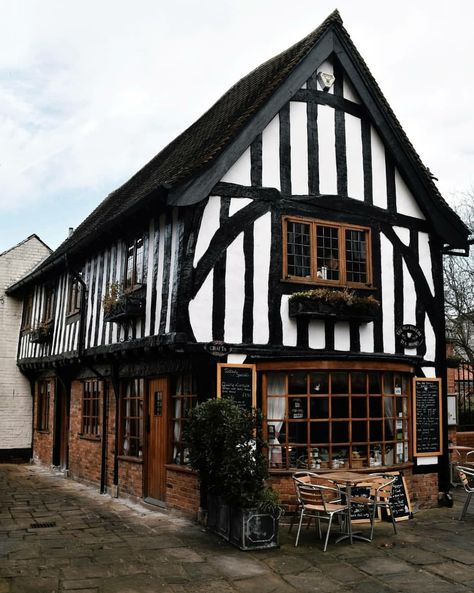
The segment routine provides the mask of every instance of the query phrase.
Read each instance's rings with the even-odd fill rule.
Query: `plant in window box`
[[[107,285],[102,301],[105,322],[120,321],[143,316],[145,311],[145,301],[143,288],[139,290],[125,290],[122,284],[117,281]]]
[[[262,450],[264,443],[261,437],[260,418],[259,413],[244,411],[228,399],[213,399],[200,404],[190,411],[183,435],[185,445],[189,450],[189,460],[191,467],[198,472],[201,488],[207,495],[208,517],[207,527],[243,550],[277,547],[278,543],[278,522],[282,510],[278,502],[278,493],[264,483],[268,476],[267,462]]]
[[[52,340],[53,332],[53,319],[46,321],[40,322],[38,326],[30,332],[30,341],[33,343],[46,343]]]
[[[353,290],[345,289],[341,290],[329,288],[319,288],[317,289],[294,293],[289,300],[289,313],[291,317],[296,317],[300,316],[314,318],[325,318],[332,317],[338,319],[353,319],[361,321],[369,321],[374,319],[377,315],[380,309],[380,302],[371,295],[367,296],[359,296]]]

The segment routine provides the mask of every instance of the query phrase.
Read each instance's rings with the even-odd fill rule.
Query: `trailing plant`
[[[349,309],[357,313],[364,314],[373,314],[377,312],[380,307],[380,302],[371,295],[367,296],[359,296],[352,290],[346,288],[342,290],[327,288],[318,288],[316,289],[293,293],[290,297],[290,301],[302,303],[320,303],[342,309]]]
[[[123,289],[121,283],[117,282],[110,283],[112,284],[107,284],[103,298],[102,303],[103,309],[105,313],[110,313],[114,309],[123,293]]]
[[[210,399],[191,410],[184,428],[183,439],[189,451],[190,466],[198,472],[202,488],[210,494],[220,496],[229,504],[246,508],[261,506],[274,511],[278,506],[278,494],[265,484],[268,473],[267,463],[262,451],[263,441],[261,435],[261,415],[255,411],[244,411],[228,399]]]

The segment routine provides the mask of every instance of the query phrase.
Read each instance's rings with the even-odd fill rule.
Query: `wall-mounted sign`
[[[421,457],[442,455],[443,450],[442,441],[442,416],[441,393],[441,379],[437,378],[413,378],[413,455]]]
[[[396,336],[400,345],[405,348],[416,348],[422,345],[424,341],[424,337],[423,333],[419,328],[414,325],[410,324],[404,324],[406,325],[399,326],[396,330]]]
[[[252,364],[218,364],[217,366],[217,397],[232,399],[240,408],[250,411],[256,405],[256,366]]]
[[[231,347],[223,341],[214,341],[206,344],[204,347],[206,351],[214,356],[220,357],[227,355],[231,352]]]

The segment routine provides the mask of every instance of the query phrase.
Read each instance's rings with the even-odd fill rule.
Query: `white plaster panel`
[[[397,235],[398,237],[405,246],[409,246],[410,242],[410,230],[404,227],[394,226],[393,229]]]
[[[345,118],[346,144],[347,178],[348,184],[348,195],[352,198],[364,201],[364,182],[363,159],[362,141],[361,132],[361,120],[351,115],[346,113]]]
[[[337,195],[337,176],[336,163],[335,140],[335,113],[333,108],[325,105],[318,105],[319,164],[320,186],[320,194]]]
[[[424,377],[427,378],[436,378],[436,371],[434,367],[424,367],[423,369]]]
[[[371,127],[371,144],[372,166],[373,205],[386,209],[387,207],[387,193],[386,176],[385,153],[384,145],[375,129]]]
[[[401,214],[425,220],[424,216],[413,195],[402,178],[397,168],[395,170],[395,179],[396,197],[397,211]]]
[[[172,226],[171,249],[171,254],[169,264],[170,269],[169,278],[169,284],[168,299],[165,331],[169,333],[170,329],[172,302],[174,296],[173,291],[174,281],[174,277],[176,273],[176,263],[178,250],[179,230],[178,209],[174,208],[172,216]]]
[[[340,351],[350,351],[350,329],[349,322],[335,322],[334,339],[334,346],[335,350]]]
[[[251,186],[251,179],[250,175],[251,167],[250,148],[249,146],[222,178],[223,182],[233,183],[247,186]]]
[[[302,89],[307,89],[307,84],[306,82],[304,83],[303,84],[301,88]]]
[[[290,102],[290,135],[291,157],[291,174],[292,194],[308,194],[308,150],[307,131],[307,108],[306,103],[300,102]]]
[[[271,213],[267,213],[254,222],[254,304],[253,309],[254,329],[254,337],[253,342],[259,344],[267,344],[269,339],[268,314],[268,295],[269,275],[271,244]]]
[[[436,336],[430,321],[428,317],[426,317],[425,322],[425,339],[426,349],[425,360],[430,361],[435,361],[436,343]]]
[[[240,233],[227,249],[225,288],[225,313],[224,338],[227,343],[242,343],[242,325],[245,291],[245,283],[244,279],[245,271],[245,265],[243,247],[243,233]]]
[[[416,325],[416,307],[417,297],[414,282],[404,261],[403,262],[402,266],[403,268],[403,282],[404,304],[404,308],[403,323]]]
[[[321,349],[325,348],[325,324],[323,320],[310,320],[308,330],[308,334],[309,338],[308,343],[309,347],[313,349]]]
[[[393,258],[393,249],[391,244],[385,236],[381,234],[381,259],[382,281],[382,297],[383,329],[384,353],[395,353],[395,339],[394,316],[394,281]]]
[[[280,311],[282,321],[283,339],[283,344],[286,346],[296,346],[297,342],[297,326],[296,321],[289,316],[289,295],[282,295]]]
[[[189,306],[190,322],[197,342],[208,342],[212,341],[212,322],[213,300],[213,272],[212,270],[201,287],[195,298],[190,302]]]
[[[334,74],[334,70],[332,62],[329,60],[325,60],[317,69],[317,73],[321,72],[327,74]],[[327,92],[331,94],[334,94],[334,84]],[[318,89],[320,90],[324,90],[320,86],[318,82]]]
[[[360,325],[359,333],[361,352],[374,352],[374,325],[373,321],[368,323],[364,323]]]
[[[115,281],[121,282],[123,278],[122,273],[122,258],[123,244],[120,240],[117,245],[116,258],[116,262]],[[115,343],[120,340],[120,333],[123,329],[120,324],[112,323],[112,342]]]
[[[229,209],[229,216],[231,216],[252,202],[252,200],[248,198],[231,198]]]
[[[433,280],[432,267],[431,254],[429,242],[429,237],[428,233],[420,232],[418,236],[418,244],[419,264],[424,274],[426,280],[430,288],[432,295],[434,294],[434,284]]]
[[[154,245],[155,241],[154,219],[150,218],[149,229],[148,252],[147,274],[146,285],[146,299],[145,322],[145,336],[150,335],[151,311],[152,291],[153,267]]]
[[[352,84],[348,79],[346,75],[344,76],[343,87],[343,94],[344,98],[350,101],[361,104],[361,101],[357,93],[357,92]]]
[[[232,353],[227,356],[227,363],[230,364],[244,364],[247,357],[247,355],[245,354],[232,354]]]
[[[155,324],[155,329],[151,329],[156,336],[159,332],[160,321],[162,306],[162,292],[164,269],[164,249],[165,237],[166,215],[162,214],[159,221],[159,234],[158,257],[156,288]]]
[[[195,267],[207,249],[211,240],[218,229],[220,225],[220,216],[221,198],[218,196],[210,196],[205,208],[202,219],[195,251],[194,261],[193,263]]]
[[[280,161],[279,148],[280,144],[279,135],[279,115],[276,115],[263,131],[262,136],[262,186],[281,189],[280,176]]]

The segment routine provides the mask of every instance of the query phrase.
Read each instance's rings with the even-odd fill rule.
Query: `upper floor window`
[[[48,322],[52,320],[54,316],[54,303],[55,293],[54,288],[50,286],[45,286],[45,297],[42,316],[41,322]]]
[[[143,238],[139,238],[129,242],[127,245],[127,258],[126,267],[125,286],[125,290],[129,290],[134,288],[143,284],[143,267],[144,249]]]
[[[67,308],[66,315],[72,315],[80,311],[81,299],[81,286],[77,278],[70,278],[69,290],[68,295]]]
[[[28,292],[25,296],[23,303],[23,309],[21,327],[22,330],[27,330],[32,327],[33,317],[33,292]]]
[[[312,219],[297,217],[284,217],[283,222],[283,263],[284,279],[327,284],[357,286],[370,286],[372,282],[370,244],[370,229],[363,227],[334,223],[330,223]]]

